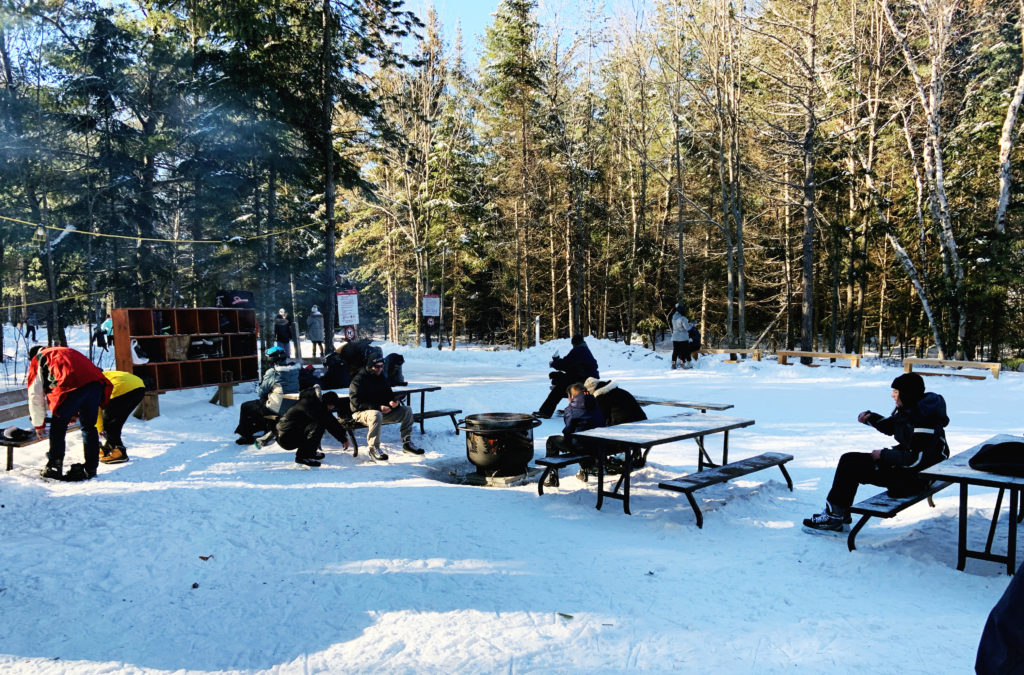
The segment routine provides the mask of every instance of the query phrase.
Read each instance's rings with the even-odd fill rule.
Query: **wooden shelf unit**
[[[154,391],[161,392],[258,380],[259,366],[257,355],[257,331],[255,311],[250,309],[206,308],[127,308],[114,310],[112,314],[115,344],[115,361],[117,369],[153,381]],[[167,345],[168,339],[175,336],[209,339],[220,338],[223,356],[218,358],[169,360]],[[131,356],[131,339],[135,339],[150,361],[145,364],[133,364]]]

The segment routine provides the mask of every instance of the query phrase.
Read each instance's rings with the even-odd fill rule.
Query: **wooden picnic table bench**
[[[845,359],[850,361],[851,367],[859,367],[862,355],[853,353],[823,352],[790,350],[786,351],[776,351],[779,365],[789,365],[788,358],[827,359],[833,361],[837,359]]]
[[[750,357],[755,361],[760,361],[764,350],[747,348],[703,348],[698,351],[702,354],[729,354],[731,358],[725,362],[739,362],[738,355],[745,355]]]
[[[680,492],[686,496],[696,517],[698,528],[702,528],[703,516],[693,496],[694,491],[774,466],[778,466],[786,480],[789,490],[793,491],[793,482],[784,465],[793,459],[793,455],[769,452],[706,470],[665,481],[659,483],[659,488]]]
[[[904,373],[914,372],[914,366],[945,367],[961,370],[966,368],[984,370],[988,370],[994,379],[998,379],[1000,372],[1001,364],[997,362],[968,361],[928,358],[908,357],[903,360]],[[922,371],[918,370],[919,375],[936,376],[950,376],[961,377],[969,379],[984,380],[986,376],[963,373],[937,372]]]
[[[734,404],[706,402],[686,401],[679,401],[654,397],[637,397],[637,403],[642,406],[657,405],[697,409],[705,413],[709,410],[720,411],[726,410],[734,407]]]
[[[1024,477],[987,472],[970,467],[970,460],[986,445],[1007,442],[1024,443],[1024,437],[1000,434],[974,446],[920,472],[922,478],[959,484],[958,543],[958,553],[957,570],[965,570],[967,557],[1005,564],[1008,576],[1014,574],[1016,567],[1017,531],[1019,523],[1024,519],[1024,506],[1021,502],[1021,494],[1024,490]],[[972,550],[967,547],[968,503],[968,489],[971,486],[999,489],[989,528],[985,550]],[[1009,491],[1009,512],[1007,520],[1007,550],[1005,555],[993,553],[992,548],[1004,496]]]
[[[891,497],[887,490],[852,505],[849,510],[850,514],[857,514],[861,516],[856,525],[850,530],[847,541],[849,551],[855,551],[855,538],[871,517],[886,518],[891,518],[906,509],[926,499],[930,506],[934,507],[933,495],[939,491],[948,487],[952,483],[941,481],[933,481],[927,488],[917,493],[901,497]]]
[[[597,509],[601,508],[605,497],[621,500],[625,514],[630,514],[630,477],[633,467],[645,462],[649,451],[655,446],[692,438],[698,445],[698,470],[720,466],[712,463],[704,445],[705,436],[721,433],[723,437],[722,466],[728,463],[728,431],[753,425],[755,420],[689,412],[669,416],[582,431],[573,435],[585,452],[572,456],[537,459],[534,463],[546,467],[540,478],[541,484],[551,470],[578,463],[585,459],[593,459],[597,465]],[[622,472],[611,491],[605,489],[605,463],[608,456],[622,452],[626,454]]]
[[[18,389],[0,393],[0,424],[29,417],[28,393],[26,389]],[[27,422],[27,426],[33,431],[33,436],[27,440],[19,441],[7,438],[0,434],[0,445],[6,446],[6,470],[10,472],[13,468],[14,449],[26,447],[47,440],[48,436],[40,439],[35,436],[31,422]],[[79,428],[79,424],[75,423],[68,426],[68,432]]]
[[[398,400],[410,399],[412,394],[420,393],[420,410],[413,413],[413,422],[419,424],[421,433],[425,433],[424,420],[448,416],[452,421],[455,433],[460,434],[456,417],[463,412],[459,409],[449,409],[425,410],[425,396],[427,392],[439,391],[442,387],[435,385],[415,385],[391,387]],[[366,425],[352,418],[339,419],[339,421],[348,433],[353,450],[353,456],[357,456],[359,448],[353,430],[366,428]],[[327,389],[323,391],[333,391],[338,394],[341,399],[348,401],[348,388]],[[298,400],[300,394],[287,394],[283,396],[287,400]],[[393,424],[397,421],[385,421],[384,424]]]

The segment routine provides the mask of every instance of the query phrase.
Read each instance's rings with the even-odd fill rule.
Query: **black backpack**
[[[701,335],[699,329],[695,323],[689,328],[688,335],[689,340],[694,346],[699,346],[701,341]]]

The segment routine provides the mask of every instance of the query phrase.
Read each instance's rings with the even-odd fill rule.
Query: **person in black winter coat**
[[[274,322],[275,342],[285,353],[285,358],[290,358],[290,347],[293,336],[292,328],[293,322],[288,316],[285,308],[280,308],[277,316]]]
[[[563,413],[564,425],[562,435],[553,435],[548,438],[546,444],[546,457],[554,457],[578,453],[581,449],[572,437],[574,433],[605,426],[605,419],[595,397],[586,391],[583,384],[577,382],[570,385],[566,391],[568,403]],[[551,470],[545,482],[546,486],[558,486],[559,479],[557,470]]]
[[[897,407],[888,418],[867,410],[859,414],[857,420],[895,438],[897,446],[867,453],[855,452],[845,453],[840,459],[823,512],[803,521],[805,530],[841,532],[850,520],[849,510],[860,484],[870,484],[887,488],[891,496],[898,497],[912,495],[924,489],[929,484],[918,476],[918,472],[949,457],[944,429],[949,423],[944,399],[936,393],[926,393],[922,377],[916,373],[908,373],[895,378],[892,383],[892,397]]]
[[[571,340],[572,348],[568,354],[562,358],[554,356],[549,365],[555,371],[550,373],[551,386],[549,394],[538,411],[534,412],[534,416],[546,419],[551,417],[555,411],[557,405],[570,385],[574,383],[582,383],[588,378],[599,378],[599,373],[597,361],[587,346],[582,335],[576,333]]]
[[[584,383],[585,389],[594,396],[604,417],[606,426],[612,426],[637,421],[646,420],[647,416],[633,395],[626,390],[618,386],[614,380],[600,381],[595,378],[588,378]]]
[[[344,357],[343,351],[348,343],[346,342],[338,347],[324,359],[325,370],[320,383],[324,389],[338,389],[348,387],[351,380],[351,374],[349,366]]]
[[[333,412],[338,406],[340,399],[336,393],[328,391],[321,395],[317,387],[300,391],[299,401],[288,409],[277,423],[277,443],[285,450],[295,450],[295,463],[313,467],[320,466],[324,455],[319,449],[323,435],[326,430],[341,443],[344,449],[348,449],[349,444],[345,429],[341,425]]]
[[[975,670],[978,675],[1002,675],[1014,673],[1019,674],[1024,673],[1024,564],[1022,564],[1011,580],[1003,595],[990,612],[981,637],[976,657]]]
[[[374,357],[363,369],[358,372],[349,385],[349,395],[353,419],[367,426],[367,441],[370,456],[375,460],[386,461],[389,456],[380,450],[381,425],[386,422],[400,422],[400,432],[403,443],[403,453],[421,455],[425,451],[414,446],[411,439],[413,419],[412,408],[401,404],[383,375],[384,361],[383,357]]]

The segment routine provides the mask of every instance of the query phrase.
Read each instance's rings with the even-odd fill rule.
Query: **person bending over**
[[[97,422],[97,431],[105,436],[105,441],[100,448],[101,455],[99,461],[106,464],[114,464],[128,462],[129,458],[121,436],[122,429],[130,414],[138,407],[145,395],[145,387],[142,379],[131,373],[119,371],[104,371],[103,375],[112,383],[113,387],[108,405],[102,410]]]
[[[605,426],[605,420],[595,397],[586,391],[582,382],[570,384],[566,391],[568,403],[563,412],[564,425],[562,434],[549,436],[546,443],[546,457],[577,454],[581,451],[578,442],[572,437],[574,433]],[[560,484],[557,470],[550,470],[545,481],[545,486],[556,487]]]
[[[841,455],[823,511],[803,521],[805,532],[842,532],[851,519],[849,512],[860,484],[871,484],[886,488],[892,497],[910,496],[926,488],[929,482],[917,476],[918,472],[943,460],[949,456],[944,429],[949,424],[944,397],[935,393],[926,393],[923,379],[918,373],[907,373],[895,378],[891,384],[895,410],[887,417],[867,410],[858,415],[858,421],[894,438],[898,445],[869,452],[851,452]]]
[[[388,455],[380,450],[381,425],[386,422],[399,422],[404,453],[420,455],[425,451],[414,446],[411,439],[413,420],[412,409],[400,403],[383,374],[384,360],[382,356],[376,356],[369,361],[366,366],[355,375],[349,386],[349,398],[353,412],[352,417],[367,427],[367,442],[371,458],[380,461],[387,461]]]
[[[348,449],[349,443],[345,430],[333,413],[338,407],[340,399],[336,392],[328,391],[321,394],[319,387],[302,390],[298,402],[287,410],[277,423],[277,444],[285,450],[295,450],[295,463],[313,467],[319,467],[324,456],[320,449],[323,434],[327,431],[342,444],[344,449]]]
[[[27,376],[28,401],[30,417],[38,438],[44,438],[47,410],[52,413],[46,466],[41,472],[42,477],[59,480],[80,481],[95,478],[99,460],[99,445],[96,425],[99,409],[107,404],[113,387],[101,371],[84,355],[75,349],[59,346],[44,348],[37,345],[29,350],[30,361]],[[67,428],[76,416],[79,422],[84,452],[84,464],[73,464],[65,476],[62,472]]]

